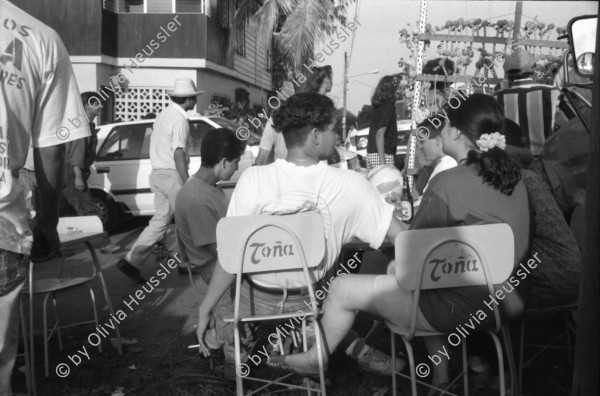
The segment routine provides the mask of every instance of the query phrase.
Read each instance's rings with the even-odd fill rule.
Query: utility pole
[[[347,52],[344,52],[344,69],[343,92],[343,105],[342,128],[342,141],[345,142],[346,138],[346,127],[347,97],[347,93],[348,71],[348,61]]]
[[[518,43],[520,41],[519,36],[521,28],[520,29],[521,24],[522,12],[523,5],[522,1],[517,1],[516,6],[515,15],[515,19],[513,31],[513,41],[514,43]]]

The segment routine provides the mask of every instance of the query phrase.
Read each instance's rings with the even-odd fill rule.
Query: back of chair
[[[317,307],[312,283],[314,279],[308,268],[317,267],[321,262],[325,252],[325,242],[323,221],[321,215],[315,212],[305,212],[292,215],[277,216],[271,215],[228,217],[221,219],[217,226],[217,245],[219,261],[224,270],[232,274],[236,274],[236,287],[234,305],[234,323],[236,327],[240,319],[240,294],[242,277],[244,273],[270,272],[297,269],[302,269],[311,301],[311,307],[316,320]]]
[[[101,219],[97,216],[78,216],[76,217],[61,217],[58,222],[57,229],[61,243],[66,244],[85,237],[89,237],[104,233]]]
[[[500,284],[508,279],[514,269],[514,237],[511,228],[506,224],[479,225],[406,231],[398,235],[395,242],[396,262],[396,277],[399,285],[403,288],[416,291],[411,324],[411,334],[414,334],[420,290],[481,285],[487,285],[491,295],[494,294],[493,284]],[[494,310],[497,327],[500,322],[496,306]]]
[[[304,212],[299,214],[278,216],[266,215],[227,217],[220,220],[217,226],[217,245],[219,261],[224,270],[231,274],[279,271],[303,268],[303,257],[308,268],[317,267],[321,262],[325,252],[325,242],[323,222],[322,218],[317,212]]]

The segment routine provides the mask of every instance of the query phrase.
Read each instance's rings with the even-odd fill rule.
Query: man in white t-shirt
[[[10,380],[18,343],[18,297],[27,275],[27,257],[30,253],[37,258],[46,259],[59,255],[60,244],[57,232],[59,202],[62,183],[62,171],[64,160],[64,143],[91,135],[88,125],[75,125],[71,121],[84,111],[68,54],[57,33],[6,0],[0,0],[0,14],[4,22],[0,29],[0,74],[2,78],[0,82],[0,395],[11,395]],[[31,217],[27,201],[30,195],[18,180],[19,171],[25,164],[31,141],[33,145],[35,169],[41,195],[44,197],[33,238],[27,222]]]
[[[315,93],[302,93],[290,97],[275,114],[273,118],[276,128],[282,132],[288,151],[286,160],[280,159],[269,165],[250,168],[242,174],[230,201],[227,216],[240,216],[264,214],[283,214],[312,210],[320,213],[324,221],[326,241],[326,253],[321,265],[314,270],[316,279],[328,279],[336,263],[343,244],[357,237],[378,249],[386,235],[392,240],[404,227],[393,215],[394,207],[388,204],[374,187],[363,177],[355,172],[332,167],[320,161],[329,157],[335,149],[336,135],[333,129],[336,120],[333,102],[325,96]],[[309,301],[302,271],[287,271],[279,273],[255,274],[242,284],[241,311],[253,314],[296,312]],[[212,309],[236,277],[225,272],[220,265],[216,265],[207,294],[200,307],[197,333],[203,354],[209,354],[204,337]]]
[[[150,158],[152,169],[150,176],[150,188],[154,195],[155,213],[149,224],[142,232],[126,256],[117,262],[117,268],[131,279],[139,283],[145,283],[146,279],[140,274],[139,268],[148,258],[154,246],[166,233],[173,217],[176,197],[181,187],[189,178],[188,170],[189,166],[188,148],[189,144],[189,124],[187,112],[195,107],[198,96],[205,91],[196,91],[196,86],[190,78],[180,78],[175,80],[174,89],[168,91],[172,103],[158,115],[154,123],[150,143]],[[174,239],[171,246],[175,247]]]

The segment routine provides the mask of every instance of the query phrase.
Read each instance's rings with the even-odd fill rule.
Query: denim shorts
[[[8,294],[18,286],[26,279],[28,270],[25,259],[25,255],[12,252],[0,249],[0,297]]]

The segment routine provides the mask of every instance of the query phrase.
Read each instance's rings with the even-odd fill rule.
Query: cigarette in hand
[[[187,348],[187,349],[200,348],[200,344],[196,344],[192,345],[189,345]]]

